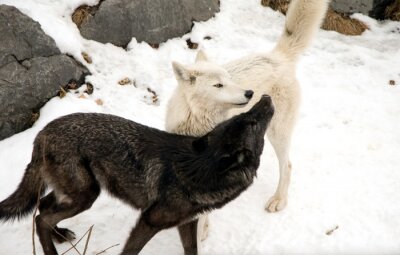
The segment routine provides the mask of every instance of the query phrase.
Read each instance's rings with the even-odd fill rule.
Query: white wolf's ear
[[[195,62],[204,61],[208,61],[208,58],[206,54],[203,50],[199,50],[197,54]]]
[[[184,80],[186,81],[190,80],[191,75],[189,70],[181,64],[177,62],[173,61],[172,64],[173,69],[176,79],[180,80]]]
[[[190,81],[190,84],[194,84],[197,76],[201,75],[201,73],[197,71],[188,69],[188,68],[177,62],[173,61],[172,64],[173,69],[175,76],[177,80],[188,81]]]

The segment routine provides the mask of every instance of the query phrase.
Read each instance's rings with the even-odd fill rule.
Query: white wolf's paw
[[[285,197],[283,197],[275,195],[274,196],[270,198],[266,205],[265,209],[269,212],[277,212],[283,210],[286,206],[287,202],[287,198]]]

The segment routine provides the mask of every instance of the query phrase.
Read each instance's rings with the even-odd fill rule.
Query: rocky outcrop
[[[323,29],[328,30],[336,31],[343,34],[348,35],[359,35],[363,33],[369,27],[362,22],[356,19],[350,18],[348,14],[338,12],[334,10],[333,6],[333,2],[331,2],[331,5],[328,10],[322,26]],[[273,8],[271,9],[277,10],[286,15],[290,1],[291,0],[262,0],[261,3],[263,6],[267,6]],[[336,2],[338,3],[342,0],[338,0]]]
[[[361,13],[380,20],[385,19],[400,20],[400,0],[330,0],[330,8],[329,8],[325,19],[322,28],[326,30],[332,30],[347,35],[360,35],[369,27],[361,21],[350,17],[352,13]],[[291,0],[261,0],[261,4],[272,8],[286,14],[290,1]]]
[[[138,41],[145,41],[151,44],[158,44],[172,38],[181,36],[190,31],[193,21],[204,21],[212,17],[219,9],[219,1],[217,0],[146,0],[102,0],[97,7],[84,7],[77,10],[73,17],[79,27],[83,37],[105,43],[109,42],[119,46],[126,46],[134,36]]]
[[[53,39],[46,35],[42,30],[39,23],[37,23],[14,7],[4,5],[0,5],[0,123],[0,140],[6,138],[31,126],[38,111],[50,98],[56,96],[61,86],[66,85],[71,79],[82,80],[89,71],[70,57],[60,52]]]
[[[340,13],[348,14],[357,13],[362,13],[378,19],[385,19],[385,13],[386,7],[396,0],[332,0],[331,5],[334,10]]]
[[[332,8],[336,11],[340,13],[350,14],[353,13],[362,13],[367,15],[369,12],[373,7],[374,0],[332,0],[331,3]]]

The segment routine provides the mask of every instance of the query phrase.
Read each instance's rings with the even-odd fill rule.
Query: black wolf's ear
[[[192,146],[195,151],[200,153],[206,150],[208,146],[208,137],[206,136],[204,136],[197,139],[192,142]]]
[[[208,61],[208,58],[206,54],[203,50],[199,50],[196,56],[196,58],[195,62],[204,61]]]

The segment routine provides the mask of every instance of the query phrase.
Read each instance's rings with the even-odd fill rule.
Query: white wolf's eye
[[[213,86],[217,88],[222,88],[223,86],[223,85],[219,83],[214,85]]]

